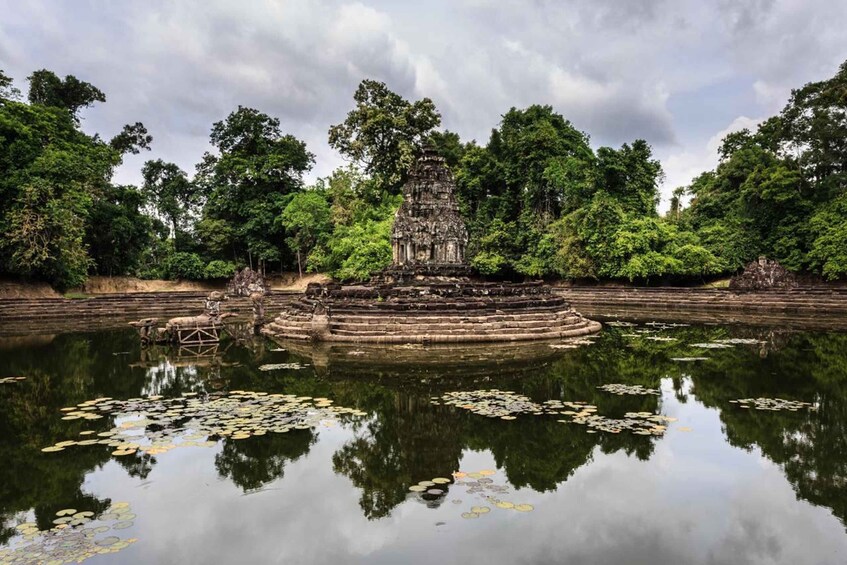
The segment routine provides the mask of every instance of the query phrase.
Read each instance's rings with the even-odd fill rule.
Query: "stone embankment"
[[[813,329],[847,329],[847,287],[800,287],[782,290],[748,291],[740,290],[661,287],[652,288],[614,287],[568,287],[555,289],[556,294],[567,300],[578,310],[587,316],[604,319],[658,319],[669,321],[708,323],[734,323],[782,326]]]
[[[64,331],[82,331],[108,328],[125,327],[128,322],[144,318],[159,318],[161,323],[174,316],[198,314],[202,312],[208,292],[158,292],[146,293],[111,294],[77,299],[56,298],[0,299],[0,336],[52,333]],[[251,315],[251,304],[249,298],[242,297],[230,299],[222,303],[222,311],[233,313],[246,319]],[[273,292],[265,297],[266,309],[269,313],[278,312],[284,304],[301,293]]]
[[[444,283],[430,282],[426,284],[367,286],[310,285],[303,297],[284,306],[281,315],[263,328],[263,334],[280,339],[309,339],[317,341],[348,341],[364,343],[456,343],[537,340],[581,336],[599,331],[601,324],[584,318],[570,307],[565,299],[550,292],[550,287],[537,283],[516,284],[476,283]]]

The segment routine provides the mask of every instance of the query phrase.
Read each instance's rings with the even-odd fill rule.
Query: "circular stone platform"
[[[301,298],[283,307],[282,313],[261,331],[269,337],[323,341],[386,343],[496,342],[566,338],[590,334],[600,330],[601,323],[586,319],[572,309],[564,298],[553,294],[550,287],[539,282],[527,283],[503,283],[429,280],[371,285],[310,284]]]

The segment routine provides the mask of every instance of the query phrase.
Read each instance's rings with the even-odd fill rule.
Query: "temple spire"
[[[404,201],[396,214],[392,232],[393,267],[400,268],[426,269],[430,267],[451,265],[465,266],[465,250],[468,240],[467,230],[459,212],[454,195],[455,183],[445,162],[431,145],[426,145],[410,170],[408,180],[403,188]]]

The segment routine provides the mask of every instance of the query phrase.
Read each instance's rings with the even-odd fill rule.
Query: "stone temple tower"
[[[423,274],[442,274],[447,275],[464,273],[469,270],[465,262],[465,251],[468,240],[467,230],[458,210],[458,206],[454,196],[455,183],[445,161],[430,147],[425,147],[410,171],[409,178],[403,188],[404,200],[395,217],[392,233],[393,264],[390,270],[412,271]]]

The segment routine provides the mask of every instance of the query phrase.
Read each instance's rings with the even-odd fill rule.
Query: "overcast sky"
[[[318,161],[309,178],[326,175],[344,160],[327,145],[327,130],[352,108],[352,93],[363,78],[379,79],[407,98],[431,97],[443,116],[443,127],[483,144],[508,108],[547,103],[588,134],[594,148],[646,138],[662,162],[667,176],[663,195],[716,164],[716,145],[726,132],[753,125],[783,108],[792,87],[830,77],[847,57],[847,0],[552,0],[318,1],[296,0],[188,1],[0,0],[0,65],[25,92],[28,73],[41,67],[89,81],[105,92],[108,101],[84,112],[84,129],[109,138],[124,124],[142,120],[154,137],[153,151],[127,160],[116,181],[138,183],[141,164],[150,157],[174,161],[191,174],[207,146],[211,125],[242,104],[281,118],[283,130],[305,140]]]

